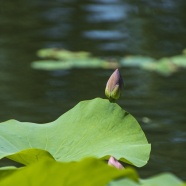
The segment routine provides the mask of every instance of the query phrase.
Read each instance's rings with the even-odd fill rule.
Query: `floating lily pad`
[[[96,58],[88,58],[86,59],[76,59],[65,61],[46,60],[42,60],[33,62],[31,65],[32,68],[44,70],[56,70],[61,69],[82,68],[98,68],[111,69],[118,68],[118,64],[111,62],[106,61]]]
[[[183,54],[181,55],[169,57],[162,58],[158,60],[148,56],[136,55],[132,56],[127,56],[122,58],[118,61],[115,59],[111,61],[105,59],[93,57],[89,52],[79,51],[81,52],[74,52],[63,49],[51,48],[47,48],[49,49],[42,49],[37,52],[38,56],[44,60],[40,60],[32,62],[31,67],[35,69],[46,70],[54,70],[63,69],[61,70],[76,68],[96,68],[111,69],[115,69],[119,67],[136,67],[140,68],[144,70],[153,71],[158,73],[164,76],[168,76],[176,72],[180,67],[185,68],[186,68],[186,59],[185,50],[183,50]]]
[[[144,133],[138,123],[133,116],[128,113],[115,103],[111,103],[105,99],[97,98],[95,99],[81,102],[76,106],[64,114],[59,118],[53,122],[45,124],[37,124],[12,120],[7,121],[0,124],[0,158],[7,157],[11,155],[11,159],[15,160],[16,162],[18,158],[20,163],[25,163],[25,159],[21,160],[19,152],[31,148],[42,149],[47,151],[58,161],[68,162],[71,161],[77,161],[88,156],[107,159],[111,156],[113,156],[117,159],[134,165],[140,167],[146,164],[149,158],[150,151],[151,147],[148,143]],[[36,157],[35,153],[33,158],[28,158],[27,162],[33,162]]]
[[[163,58],[159,60],[156,60],[153,58],[142,56],[130,56],[122,58],[121,63],[122,66],[134,67],[138,67],[145,70],[154,71],[162,75],[166,76],[170,75],[175,72],[176,72],[178,68],[175,63],[174,64],[170,58]],[[176,59],[175,60],[176,62]]]
[[[138,67],[145,70],[153,71],[165,76],[168,76],[172,74],[178,70],[180,68],[178,67],[186,68],[186,55],[181,55],[170,57],[162,58],[158,60],[156,60],[153,58],[144,56],[140,56],[136,55],[138,56],[129,56],[122,58],[120,62],[121,66],[134,67]]]
[[[121,66],[134,67],[142,67],[150,64],[154,64],[155,59],[150,57],[137,55],[135,56],[127,56],[121,59],[120,62]]]
[[[72,64],[68,62],[61,61],[49,60],[39,60],[41,61],[36,61],[32,62],[31,67],[35,69],[46,70],[56,70],[61,69],[65,70],[66,69],[70,69],[72,68]]]
[[[154,63],[150,64],[147,65],[142,67],[143,69],[148,70],[154,71],[159,73],[160,74],[167,76],[168,76],[177,71],[178,67],[171,62],[169,58],[163,58],[158,61]]]
[[[37,53],[38,56],[42,58],[47,58],[60,60],[77,59],[84,59],[90,57],[90,53],[88,52],[82,51],[78,52],[74,52],[63,49],[55,48],[48,48],[46,49],[40,49]]]
[[[67,50],[61,49],[50,48],[48,49],[42,49],[37,52],[38,56],[42,58],[45,58],[45,60],[34,61],[31,65],[34,69],[48,70],[68,69],[75,68],[118,68],[118,63],[114,62],[109,62],[109,61],[94,57],[91,56],[90,53],[81,51],[82,52],[72,52]]]
[[[170,60],[173,64],[178,66],[179,67],[186,68],[186,55],[177,55],[179,56],[174,56],[170,58]]]
[[[50,49],[42,49],[37,52],[39,53],[37,53],[40,58],[43,58],[43,60],[40,60],[32,62],[31,67],[35,69],[46,70],[55,70],[62,69],[81,68],[99,68],[110,69],[114,69],[119,67],[119,64],[115,61],[109,61],[104,59],[93,57],[89,54],[91,53],[80,51],[82,52],[73,52],[62,49],[48,48]]]

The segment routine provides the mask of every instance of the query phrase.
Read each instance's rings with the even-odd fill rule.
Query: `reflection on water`
[[[36,58],[35,53],[37,49],[45,47],[63,47],[70,50],[87,50],[97,55],[122,56],[126,54],[145,54],[156,57],[180,53],[183,48],[186,47],[186,26],[185,1],[175,1],[171,0],[161,1],[153,1],[141,0],[135,1],[123,0],[94,0],[84,1],[66,0],[50,1],[46,0],[45,2],[36,0],[30,1],[19,0],[15,2],[6,1],[2,1],[0,9],[0,100],[1,105],[0,122],[12,118],[24,121],[40,122],[40,123],[52,121],[71,108],[81,100],[97,97],[104,97],[104,87],[107,80],[111,73],[109,70],[76,70],[47,72],[43,71],[37,71],[30,68],[30,62]],[[146,133],[149,140],[152,144],[152,153],[150,161],[148,165],[140,170],[141,175],[151,175],[155,173],[166,171],[170,171],[181,177],[186,179],[184,174],[185,170],[184,164],[186,137],[185,117],[186,100],[185,71],[181,71],[168,78],[165,78],[153,73],[140,70],[127,68],[121,70],[125,83],[125,91],[123,97],[119,102],[121,106],[137,117]]]
[[[135,54],[145,54],[157,57],[165,55],[171,55],[179,53],[185,47],[186,41],[185,33],[186,31],[185,13],[186,3],[180,0],[178,1],[170,0],[153,2],[145,0],[131,1],[124,0],[110,1],[96,1],[90,0],[85,2],[83,1],[45,1],[45,3],[36,0],[27,2],[20,0],[15,2],[3,1],[0,10],[1,15],[0,20],[1,28],[0,32],[1,36],[1,45],[13,48],[17,47],[34,51],[39,48],[46,47],[57,46],[64,47],[71,50],[87,50],[99,55],[108,55],[112,54],[123,55],[130,53]]]

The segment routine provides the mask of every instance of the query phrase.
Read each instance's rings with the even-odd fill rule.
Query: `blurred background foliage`
[[[31,69],[31,62],[38,60],[36,53],[40,48],[63,48],[70,51],[84,51],[89,52],[94,56],[98,58],[106,58],[110,61],[130,55],[148,56],[152,58],[159,59],[165,57],[180,55],[186,46],[186,0],[158,0],[154,1],[144,0],[89,0],[85,1],[79,0],[58,0],[48,1],[34,0],[30,1],[22,0],[0,0],[0,96],[0,122],[14,118],[23,121],[38,122],[42,123],[54,120],[81,100],[97,97],[104,97],[104,91],[106,82],[113,70],[97,68],[95,69],[71,69],[46,71]],[[130,65],[119,70],[123,76],[125,87],[122,98],[119,100],[119,104],[137,118],[146,134],[152,146],[151,158],[148,165],[140,170],[140,176],[150,176],[157,173],[165,171],[169,171],[174,173],[182,179],[186,179],[185,175],[186,135],[186,101],[185,70],[181,69],[168,76],[162,76],[152,71],[147,71],[140,68],[131,68]]]

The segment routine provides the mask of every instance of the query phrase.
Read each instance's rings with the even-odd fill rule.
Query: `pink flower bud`
[[[123,169],[124,168],[122,164],[116,159],[112,156],[109,158],[108,165],[110,165],[116,167],[118,169]]]
[[[119,71],[117,68],[110,77],[106,85],[105,93],[106,95],[109,99],[109,100],[113,101],[111,100],[115,100],[119,99],[119,98],[121,94],[121,89],[123,85],[123,81]]]

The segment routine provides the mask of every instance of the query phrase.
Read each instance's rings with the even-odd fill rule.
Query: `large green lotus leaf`
[[[134,170],[130,168],[119,170],[108,165],[104,162],[100,160],[92,158],[88,158],[79,162],[75,162],[63,163],[45,159],[44,161],[40,161],[36,163],[30,165],[18,170],[9,176],[4,178],[0,179],[0,186],[11,186],[15,185],[24,186],[32,186],[30,185],[37,186],[59,186],[63,185],[68,186],[78,185],[83,186],[95,186],[99,185],[100,186],[105,185],[114,179],[121,178],[128,178],[138,182],[138,176]]]
[[[185,186],[184,182],[178,178],[174,175],[170,173],[163,173],[146,179],[144,180],[139,181],[141,182],[136,182],[131,179],[125,178],[124,178],[117,180],[113,180],[113,181],[109,183],[109,186],[141,186]]]
[[[25,165],[27,165],[31,163],[39,161],[46,158],[50,159],[54,159],[54,157],[48,152],[44,150],[38,149],[25,149],[27,150],[23,150],[19,152],[18,152],[15,154],[7,156],[7,158],[8,158],[17,162],[21,163]]]
[[[181,180],[174,175],[170,173],[164,173],[157,175],[142,181],[141,184],[143,186],[161,186],[159,185],[168,186],[181,186],[185,185],[182,180]]]
[[[21,163],[27,165],[31,163],[37,162],[45,159],[49,159],[54,160],[54,159],[51,154],[46,151],[39,149],[28,149],[21,151],[15,154],[17,155],[12,155],[8,156],[8,158]],[[7,166],[5,167],[0,167],[0,180],[13,173],[18,170],[18,168],[14,166]]]
[[[17,168],[13,166],[7,166],[5,167],[1,167],[0,170],[0,180],[4,179],[5,177],[9,176],[16,171],[17,171]]]
[[[47,151],[58,161],[77,161],[85,157],[90,156],[101,158],[107,158],[111,155],[120,160],[134,165],[140,167],[146,164],[149,158],[150,151],[151,147],[148,143],[144,133],[135,118],[124,110],[116,103],[111,103],[105,99],[97,98],[95,99],[81,102],[53,122],[45,124],[37,124],[12,120],[7,121],[0,124],[0,158],[6,157],[11,155],[11,159],[16,159],[20,151],[31,148],[42,149]],[[32,161],[34,160],[30,157],[27,162]],[[25,163],[25,159],[24,161],[20,163]]]

